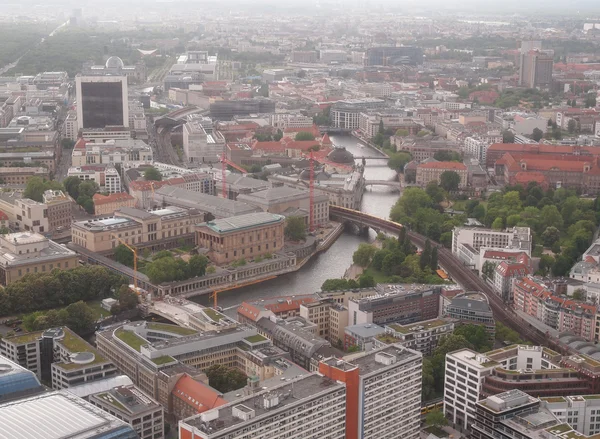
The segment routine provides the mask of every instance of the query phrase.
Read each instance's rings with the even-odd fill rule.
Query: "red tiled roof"
[[[457,162],[448,162],[441,161],[437,162],[431,162],[419,164],[417,167],[420,168],[443,169],[452,170],[466,170],[467,168],[463,163]]]
[[[3,220],[8,220],[9,218],[7,214],[5,212],[1,211],[0,212],[0,220],[5,221]]]
[[[153,187],[155,191],[156,190],[164,186],[171,185],[182,185],[186,183],[185,179],[181,177],[177,177],[166,180],[160,181],[156,181],[138,180],[130,182],[129,186],[130,190],[138,190],[143,191],[152,190]]]
[[[226,400],[222,398],[222,394],[218,393],[217,391],[201,382],[195,380],[185,373],[176,383],[172,391],[172,395],[180,399],[190,406],[195,408],[199,414],[201,413],[223,405],[227,404]]]
[[[331,145],[332,143],[327,133],[325,133],[321,140],[321,144],[324,145]]]
[[[519,172],[515,175],[514,179],[516,183],[526,184],[533,181],[539,184],[544,183],[546,180],[545,176],[541,172],[533,171],[530,172],[525,171]]]
[[[496,250],[486,250],[484,253],[484,258],[501,259],[505,259],[516,258],[521,255],[525,254],[526,255],[524,252],[515,252]]]
[[[251,320],[256,321],[259,315],[262,310],[253,304],[247,302],[243,302],[237,309],[237,313]]]
[[[275,303],[265,304],[264,307],[269,310],[276,314],[283,313],[295,310],[299,310],[301,304],[312,303],[316,299],[309,297],[304,297],[306,298],[284,300],[282,303],[277,302]]]
[[[518,262],[512,263],[504,261],[498,265],[496,269],[500,274],[503,277],[524,276],[531,273],[530,272],[529,268],[523,263]]]
[[[86,143],[87,143],[83,138],[79,138],[75,144],[74,148],[77,149],[85,149]]]
[[[285,149],[299,150],[303,151],[307,151],[314,146],[319,144],[319,142],[315,140],[311,141],[291,141],[281,142],[285,145]]]
[[[283,144],[281,142],[273,141],[262,142],[256,141],[252,146],[253,151],[254,150],[268,151],[277,152],[284,152],[285,148]]]
[[[93,201],[95,205],[101,205],[110,203],[115,202],[123,202],[133,200],[135,198],[127,193],[123,192],[121,193],[114,193],[106,196],[99,193],[94,194]]]

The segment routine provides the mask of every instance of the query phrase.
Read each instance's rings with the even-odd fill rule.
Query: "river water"
[[[258,284],[226,292],[220,293],[218,299],[219,305],[225,309],[237,307],[239,302],[277,296],[308,294],[319,291],[322,284],[326,279],[342,277],[347,269],[352,263],[352,256],[359,244],[375,238],[374,234],[371,230],[369,236],[361,236],[345,231],[328,250],[311,259],[301,270]],[[398,192],[393,192],[392,188],[380,186],[368,187],[363,197],[361,211],[385,218],[389,217],[390,210],[399,197]],[[367,160],[365,172],[365,178],[375,180],[386,180],[394,178],[395,172],[388,168],[386,160]],[[337,146],[343,146],[356,156],[376,156],[376,152],[367,147],[361,148],[357,146],[357,139],[350,136],[331,136],[332,142]],[[209,305],[210,300],[206,295],[192,299],[204,305]]]

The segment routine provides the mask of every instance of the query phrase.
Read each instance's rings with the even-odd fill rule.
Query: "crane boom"
[[[136,291],[139,295],[138,287],[137,268],[137,261],[138,257],[136,248],[131,246],[125,241],[118,236],[113,233],[112,237],[116,239],[130,250],[131,250],[134,256],[133,261],[134,265],[133,270],[134,270],[133,281]]]

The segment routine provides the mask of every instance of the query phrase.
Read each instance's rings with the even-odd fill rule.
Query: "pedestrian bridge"
[[[397,181],[385,180],[365,180],[365,186],[386,186],[396,188],[399,190],[402,188],[401,182]]]

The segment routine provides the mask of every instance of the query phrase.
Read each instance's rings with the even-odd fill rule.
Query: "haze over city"
[[[462,439],[600,439],[600,3],[590,0],[529,2],[337,0],[289,1],[117,0],[40,0],[35,4],[0,2],[0,439]]]

